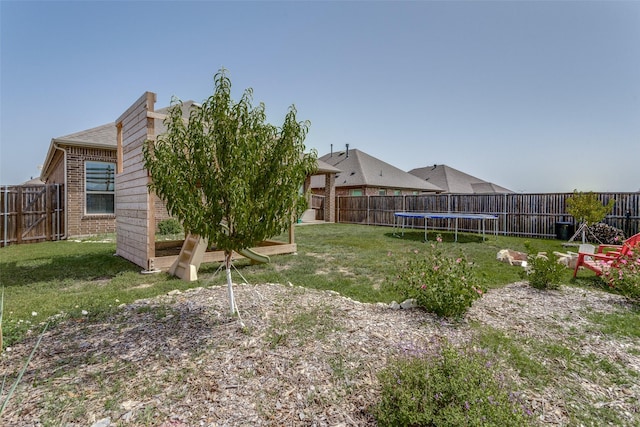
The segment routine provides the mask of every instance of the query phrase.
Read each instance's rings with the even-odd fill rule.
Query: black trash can
[[[555,233],[558,240],[568,241],[570,237],[572,237],[575,232],[575,225],[571,222],[555,222]]]

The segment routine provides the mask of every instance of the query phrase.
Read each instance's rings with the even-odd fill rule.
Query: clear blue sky
[[[255,102],[265,102],[270,123],[280,125],[290,104],[296,104],[299,120],[309,119],[312,124],[306,143],[322,155],[347,144],[406,170],[441,163],[519,192],[636,191],[640,189],[640,1],[441,2],[123,2],[0,1],[1,39],[0,184],[16,184],[38,175],[51,139],[113,121],[145,91],[158,93],[157,108],[168,105],[172,96],[201,101],[213,92],[213,74],[223,66],[229,70],[236,99],[246,87],[253,87]]]

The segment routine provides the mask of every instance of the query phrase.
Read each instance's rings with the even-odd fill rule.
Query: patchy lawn
[[[182,426],[205,425],[376,425],[370,411],[379,396],[376,374],[394,354],[431,345],[434,339],[445,337],[456,346],[480,346],[495,355],[499,371],[512,380],[541,425],[640,425],[640,343],[634,334],[604,334],[608,318],[628,314],[631,309],[621,297],[595,290],[564,286],[558,291],[540,292],[520,282],[489,291],[458,324],[442,321],[418,309],[394,311],[385,304],[362,304],[333,292],[272,284],[236,286],[236,298],[241,310],[241,317],[229,317],[226,289],[219,286],[189,290],[129,304],[102,321],[69,320],[46,332],[36,355],[2,419],[5,425],[25,426],[36,425],[89,425],[100,420],[116,425]],[[35,336],[4,352],[0,374],[12,381],[33,346]]]

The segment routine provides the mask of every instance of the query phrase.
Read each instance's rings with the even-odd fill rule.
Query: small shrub
[[[598,242],[604,244],[620,244],[625,238],[624,232],[617,228],[604,223],[598,223],[589,227],[589,233],[586,234],[587,239],[591,242]]]
[[[527,258],[527,266],[520,274],[522,279],[528,281],[529,285],[537,289],[545,290],[558,289],[563,274],[564,266],[558,263],[556,255],[548,256],[545,254],[539,254],[533,250],[528,244],[525,244],[530,255]],[[536,253],[536,255],[531,254]]]
[[[640,244],[638,244],[627,254],[622,256],[616,266],[604,272],[604,279],[608,281],[611,286],[628,299],[638,303],[640,300]]]
[[[171,218],[169,219],[163,220],[158,223],[158,230],[159,234],[164,235],[168,235],[179,234],[183,232],[182,224],[175,219]]]
[[[392,290],[399,294],[404,298],[415,298],[417,305],[442,317],[460,317],[465,313],[475,300],[481,297],[486,290],[477,278],[471,264],[465,260],[463,256],[455,258],[445,255],[440,248],[442,240],[439,235],[436,243],[429,247],[426,254],[422,255],[416,250],[413,256],[403,265],[398,268],[399,273],[395,279],[389,281]]]
[[[532,425],[530,412],[520,401],[517,393],[510,392],[507,384],[499,380],[497,375],[490,369],[492,363],[481,352],[469,350],[462,353],[445,342],[443,346],[437,347],[430,353],[399,358],[391,361],[387,367],[378,373],[381,389],[381,399],[374,411],[379,426],[516,426]]]

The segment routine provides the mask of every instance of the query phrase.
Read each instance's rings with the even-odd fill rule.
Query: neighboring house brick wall
[[[116,223],[115,220],[115,214],[111,215],[85,215],[85,161],[95,161],[116,163],[116,151],[103,149],[66,146],[67,154],[67,196],[68,228],[67,233],[69,237],[89,235],[115,232]]]
[[[172,218],[172,217],[168,212],[165,204],[159,197],[155,197],[154,208],[155,208],[155,212],[156,232],[157,230],[158,223],[164,220]]]
[[[324,217],[325,221],[331,222],[335,222],[336,213],[335,210],[336,190],[335,185],[335,174],[331,173],[325,175],[325,189],[328,188],[329,192],[327,195],[325,191],[325,208]]]

